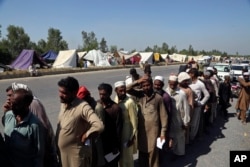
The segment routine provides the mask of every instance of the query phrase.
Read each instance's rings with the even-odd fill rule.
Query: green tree
[[[115,45],[111,45],[110,48],[110,52],[113,53],[116,51],[117,51],[117,46]]]
[[[48,31],[48,34],[46,46],[46,51],[48,50],[52,50],[56,52],[59,52],[61,50],[66,50],[68,49],[68,45],[66,41],[65,41],[61,35],[61,34],[60,30],[52,28],[51,27]]]
[[[153,52],[153,49],[148,46],[147,49],[146,47],[144,51],[147,52]]]
[[[100,50],[105,53],[109,51],[108,50],[107,41],[103,38],[102,37],[100,44]]]
[[[12,60],[13,59],[20,54],[20,52],[24,49],[30,49],[31,47],[30,37],[25,32],[23,28],[18,26],[10,25],[7,29],[7,38],[3,38],[1,42],[0,43],[1,47],[7,49],[7,52],[12,56]]]
[[[169,48],[168,44],[164,42],[163,44],[162,42],[162,46],[160,54],[161,53],[168,53]]]
[[[178,51],[176,47],[177,46],[172,46],[169,51],[169,54],[177,53]]]
[[[36,51],[40,53],[44,53],[48,50],[46,50],[47,48],[47,44],[45,40],[44,39],[40,39],[37,44],[37,48]]]
[[[88,32],[82,31],[83,46],[83,50],[85,51],[89,51],[94,49],[98,49],[98,42],[94,32],[86,33]]]

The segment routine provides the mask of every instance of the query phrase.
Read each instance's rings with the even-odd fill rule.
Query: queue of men
[[[185,155],[186,144],[193,144],[195,140],[207,132],[208,128],[214,121],[220,113],[217,113],[217,97],[219,97],[219,103],[222,107],[222,116],[227,120],[227,110],[226,105],[232,97],[230,79],[227,75],[224,82],[218,80],[215,69],[209,68],[202,74],[195,67],[177,75],[171,74],[166,82],[163,76],[151,77],[151,68],[147,67],[144,71],[145,75],[139,76],[134,68],[129,71],[133,78],[128,81],[120,80],[111,85],[107,83],[102,83],[97,86],[99,97],[96,101],[85,86],[80,86],[76,78],[70,77],[63,78],[57,83],[61,105],[56,132],[54,133],[42,102],[34,95],[28,86],[20,83],[14,83],[6,89],[7,98],[3,108],[4,114],[2,121],[4,128],[4,134],[0,141],[0,153],[5,152],[0,156],[1,166],[20,167],[116,167],[134,167],[133,155],[138,152],[138,162],[140,167],[159,167],[162,159],[166,153],[170,153],[173,161]],[[238,79],[243,86],[243,90],[240,96],[236,108],[240,110],[239,117],[244,124],[246,120],[246,109],[249,105],[249,74],[243,73],[244,78]],[[158,142],[165,142],[162,148],[158,147]],[[115,98],[111,99],[113,90],[116,94]],[[163,85],[167,85],[165,91]],[[241,103],[244,103],[243,109]]]

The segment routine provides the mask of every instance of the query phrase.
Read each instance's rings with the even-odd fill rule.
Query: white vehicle
[[[238,81],[237,80],[237,78],[242,75],[242,70],[245,69],[249,69],[249,65],[245,64],[231,64],[230,69],[230,78],[232,82]]]
[[[218,77],[224,81],[224,76],[227,75],[229,76],[230,74],[229,75],[230,69],[230,65],[227,63],[216,63],[213,67],[217,69],[217,73]]]

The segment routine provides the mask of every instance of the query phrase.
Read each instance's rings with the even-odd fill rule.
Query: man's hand
[[[6,101],[3,106],[3,111],[6,112],[12,109],[12,106],[10,101]]]
[[[163,140],[165,140],[165,136],[160,136],[161,143]]]
[[[84,143],[87,139],[86,133],[84,133],[81,137],[81,142]]]

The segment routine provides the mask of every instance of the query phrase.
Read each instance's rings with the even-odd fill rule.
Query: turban
[[[121,86],[125,86],[126,85],[125,81],[117,81],[116,83],[115,81],[114,87],[116,88]]]
[[[163,82],[164,84],[164,78],[161,76],[155,76],[155,79],[153,80],[158,80]]]
[[[180,74],[179,72],[178,78],[178,82],[181,83],[182,81],[190,79],[190,78],[189,74],[185,72],[181,72]]]
[[[207,67],[206,71],[207,70],[209,70],[214,71],[213,67]]]
[[[21,83],[17,83],[15,82],[13,83],[12,84],[12,90],[15,91],[19,89],[24,89],[28,91],[30,90],[27,85]]]
[[[244,76],[249,75],[250,75],[249,72],[244,72],[243,74]]]
[[[84,99],[85,97],[90,95],[90,93],[88,89],[84,86],[80,86],[78,91],[77,96],[79,99]]]
[[[205,71],[204,73],[204,77],[206,75],[207,76],[211,76],[211,73],[209,71]]]
[[[169,81],[177,81],[177,76],[175,75],[170,75],[169,77]]]

